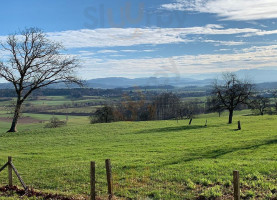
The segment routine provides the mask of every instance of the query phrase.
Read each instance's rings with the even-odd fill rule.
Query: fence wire
[[[143,165],[137,165],[130,163],[117,163],[112,161],[113,192],[117,199],[189,199],[202,195],[209,196],[213,195],[224,196],[225,199],[231,199],[233,191],[232,180],[232,171],[228,174],[222,174],[216,170],[212,170],[206,175],[201,172],[201,167],[195,170],[199,172],[201,179],[197,181],[192,176],[187,169],[170,166],[169,167],[152,164],[151,163],[146,167]],[[37,157],[31,158],[25,158],[13,157],[13,164],[17,169],[27,186],[36,190],[48,193],[57,193],[68,196],[76,197],[76,199],[89,199],[90,193],[90,161],[79,161],[71,162],[68,160],[52,160],[47,158],[43,159]],[[107,184],[105,164],[104,160],[98,160],[96,163],[96,196],[107,199]],[[256,187],[263,180],[267,180],[265,176],[255,174],[246,176],[242,182],[242,187],[256,183]],[[8,185],[8,170],[4,169],[0,174],[0,186]],[[276,178],[268,181],[268,189],[277,183]],[[20,183],[13,172],[13,184],[19,187]],[[0,167],[8,161],[0,158]],[[264,186],[264,192],[270,191]],[[212,176],[214,180],[208,179]],[[253,180],[256,176],[256,180]]]
[[[56,161],[50,161],[33,158],[23,159],[13,157],[13,163],[17,169],[27,186],[36,190],[54,193],[58,193],[73,196],[81,196],[87,199],[90,194],[90,167],[89,162],[82,161],[69,163]],[[169,175],[154,166],[150,167],[120,166],[116,164],[112,164],[113,188],[114,194],[120,199],[125,199],[129,198],[134,199],[140,199],[155,198],[159,196],[162,191],[162,196],[173,197],[181,193],[178,188],[169,181],[176,179],[180,175],[172,173]],[[104,161],[96,163],[96,195],[102,197],[107,195],[107,184],[105,166]],[[0,174],[0,183],[2,186],[8,184],[8,169],[4,169]],[[13,185],[20,186],[20,183],[13,172]],[[5,160],[1,159],[0,165],[5,164]],[[168,182],[164,180],[168,178]],[[32,167],[25,167],[26,165]]]

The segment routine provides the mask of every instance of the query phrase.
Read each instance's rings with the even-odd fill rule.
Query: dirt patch
[[[32,189],[27,191],[27,193],[22,189],[17,188],[19,187],[13,186],[11,187],[7,186],[3,186],[5,187],[0,187],[0,194],[1,192],[0,196],[10,196],[15,194],[21,197],[23,196],[30,197],[34,197],[41,198],[47,200],[84,200],[88,198],[82,197],[70,197],[58,194],[46,193],[45,193],[38,191]],[[102,200],[100,199],[96,198],[98,199],[96,200]]]
[[[18,123],[25,124],[39,123],[43,123],[44,121],[45,120],[41,120],[35,119],[31,117],[21,117],[18,122]],[[12,118],[4,117],[0,117],[0,121],[3,122],[7,122],[11,123],[12,122]]]

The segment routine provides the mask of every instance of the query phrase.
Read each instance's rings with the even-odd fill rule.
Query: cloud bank
[[[154,76],[174,76],[179,75],[183,76],[191,74],[208,73],[232,71],[237,71],[243,69],[254,69],[266,67],[269,68],[276,68],[277,64],[277,45],[272,45],[268,46],[254,46],[249,48],[245,48],[233,53],[219,54],[213,54],[189,55],[159,58],[128,59],[117,60],[115,59],[102,59],[86,58],[84,64],[83,70],[88,74],[97,74],[98,78],[100,73],[104,77],[111,76],[141,77]]]
[[[120,46],[151,45],[156,45],[178,43],[186,43],[195,41],[187,37],[190,35],[225,35],[248,34],[255,34],[260,31],[259,29],[247,28],[230,28],[224,29],[224,27],[220,25],[214,24],[209,24],[205,26],[182,28],[117,28],[95,29],[90,29],[72,30],[60,32],[55,32],[47,33],[48,37],[52,40],[58,41],[63,43],[66,48],[75,48],[98,47],[115,47]]]
[[[215,14],[223,20],[228,20],[243,21],[254,20],[273,19],[277,18],[277,0],[176,0],[176,2],[167,4],[160,5],[162,9],[171,10],[189,11],[205,13]]]

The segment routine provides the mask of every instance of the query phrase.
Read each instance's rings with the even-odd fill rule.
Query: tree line
[[[106,105],[96,110],[90,117],[91,123],[106,123],[116,121],[146,121],[153,120],[184,119],[191,119],[194,115],[202,113],[204,111],[204,107],[200,106],[198,102],[182,102],[179,96],[171,92],[167,92],[160,94],[151,100],[146,100],[143,94],[139,100],[132,100],[131,97],[125,96],[119,104],[113,105]]]
[[[137,95],[142,98],[134,100],[127,96],[123,98],[120,104],[114,105],[106,105],[100,108],[90,116],[91,123],[104,123],[116,121],[142,121],[153,120],[184,119],[191,119],[197,114],[217,112],[220,118],[222,112],[229,111],[228,122],[230,125],[233,121],[233,115],[235,110],[250,109],[256,114],[264,115],[265,113],[272,114],[277,112],[277,92],[273,92],[271,96],[273,100],[271,102],[271,98],[263,96],[255,89],[255,85],[248,80],[240,79],[235,73],[224,73],[221,80],[216,80],[213,85],[210,93],[204,105],[196,101],[192,101],[182,102],[180,95],[169,92],[160,94],[150,100],[146,100],[143,95]]]

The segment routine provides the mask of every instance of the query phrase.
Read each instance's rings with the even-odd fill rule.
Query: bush
[[[104,107],[97,109],[97,111],[93,114],[89,116],[90,122],[90,123],[94,124],[92,123],[109,123],[113,121],[114,121],[114,109],[112,107],[108,106],[104,106]]]
[[[59,120],[58,118],[53,116],[50,120],[49,123],[48,122],[45,126],[45,128],[55,128],[59,127],[64,126],[67,124],[66,121]]]

